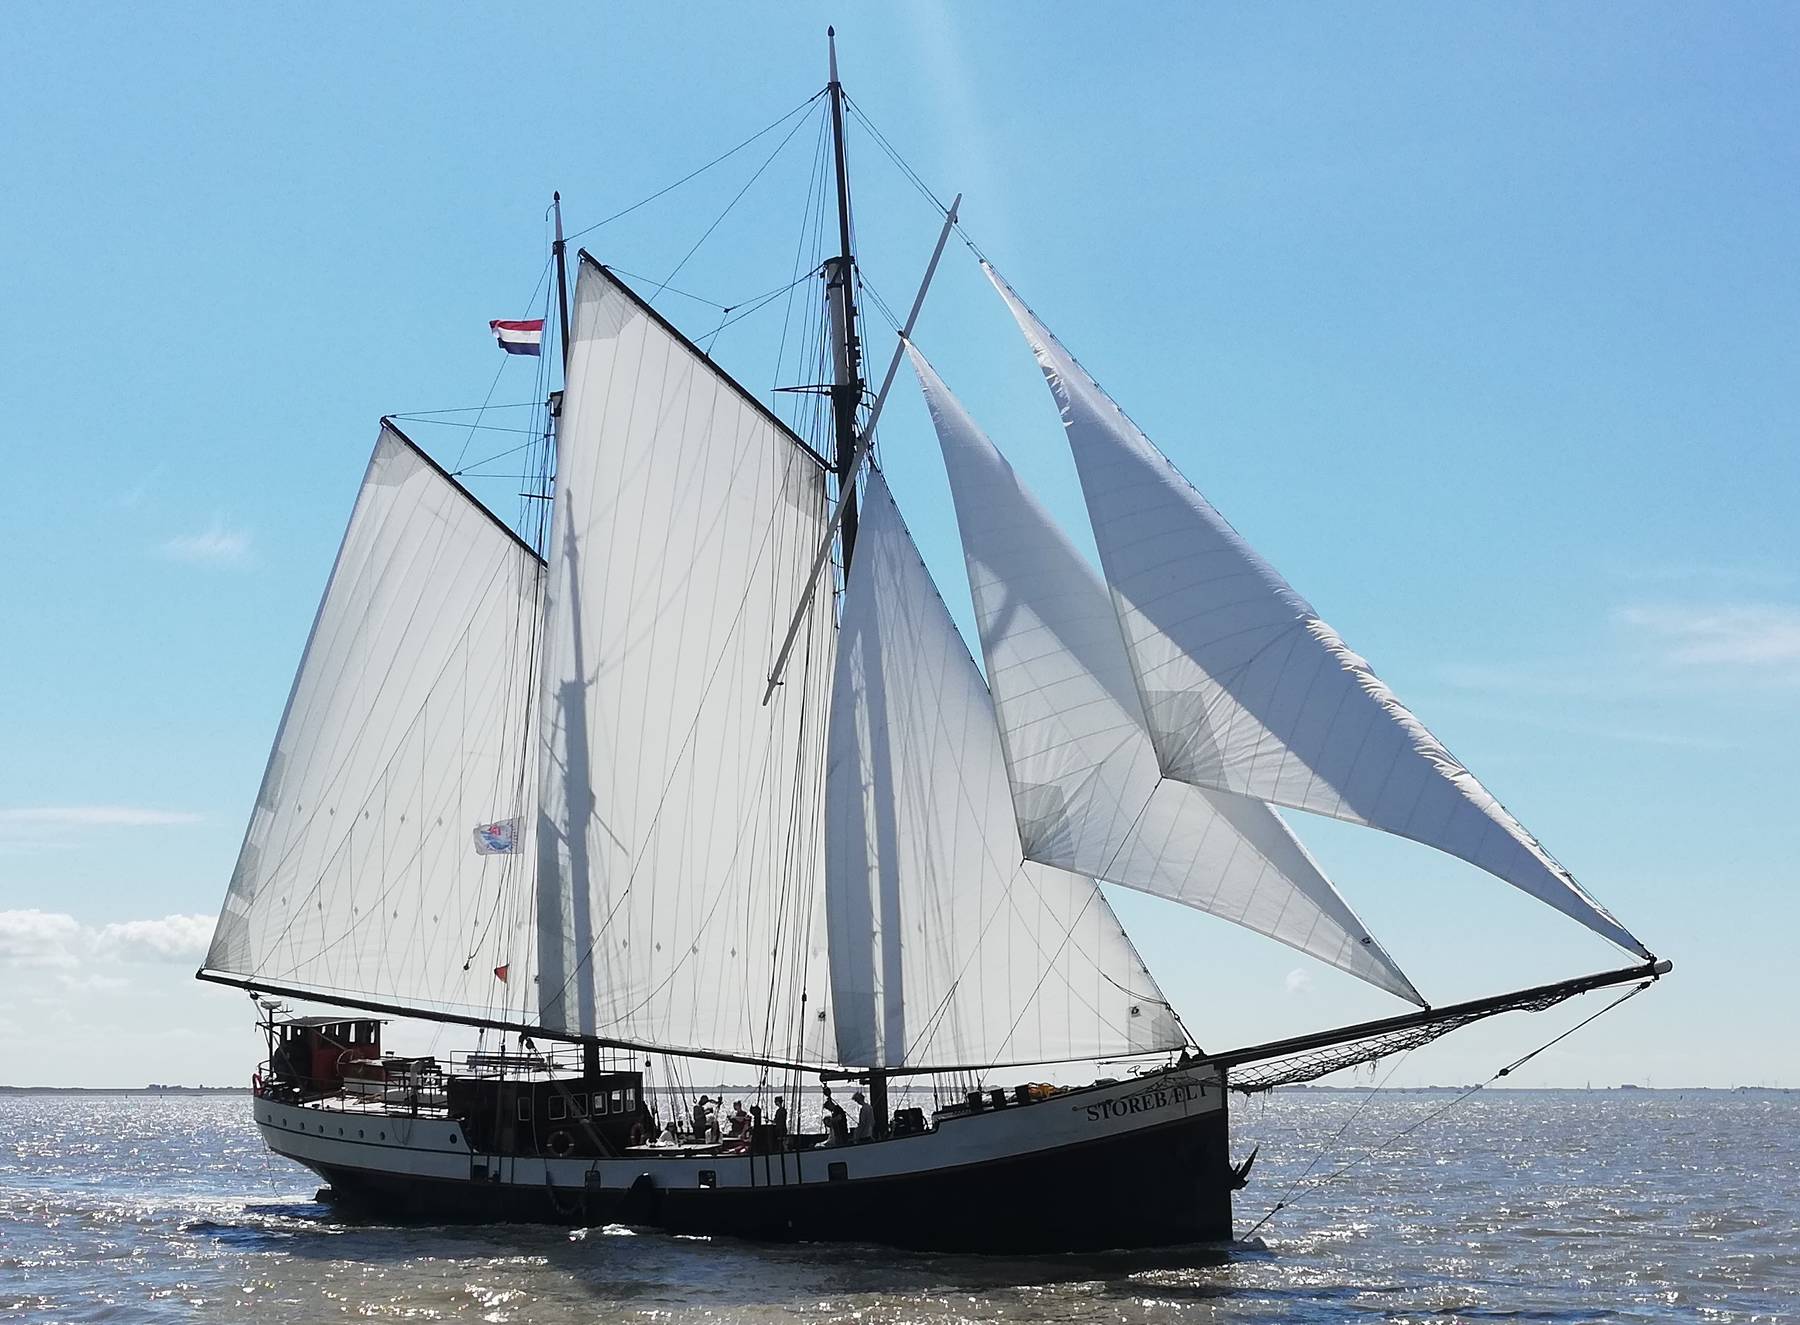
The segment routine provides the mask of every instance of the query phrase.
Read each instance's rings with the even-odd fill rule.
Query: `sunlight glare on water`
[[[1772,1322],[1800,1319],[1800,1092],[1493,1092],[1477,1096],[1321,1189],[1306,1188],[1247,1245],[1153,1253],[998,1259],[901,1253],[857,1245],[766,1246],[619,1228],[409,1227],[342,1223],[313,1199],[318,1180],[261,1147],[244,1097],[22,1096],[0,1098],[0,1320],[320,1322],[339,1319],[488,1321],[1055,1322],[1630,1321]],[[1443,1094],[1384,1091],[1366,1104],[1361,1093],[1297,1091],[1237,1104],[1234,1151],[1263,1146],[1250,1187],[1239,1196],[1239,1230],[1247,1230],[1318,1156],[1318,1147],[1351,1120],[1312,1172],[1325,1175],[1446,1102]]]

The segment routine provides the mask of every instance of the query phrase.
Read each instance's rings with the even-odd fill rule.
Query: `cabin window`
[[[614,1112],[625,1112],[625,1107],[624,1092],[616,1090],[611,1093],[612,1107]]]
[[[548,1115],[551,1120],[560,1120],[566,1116],[566,1103],[560,1095],[552,1095],[548,1101]]]
[[[517,1101],[517,1117],[520,1122],[530,1122],[533,1116],[532,1097],[528,1095],[521,1095]]]
[[[583,1093],[578,1093],[571,1096],[571,1117],[585,1117],[587,1112],[587,1096]]]
[[[698,1171],[698,1185],[702,1188],[716,1188],[716,1170],[710,1169],[703,1169]]]
[[[596,1115],[605,1115],[608,1111],[606,1094],[596,1091],[593,1096],[594,1104],[594,1111]]]
[[[847,1163],[842,1161],[828,1163],[828,1180],[832,1182],[847,1181]]]

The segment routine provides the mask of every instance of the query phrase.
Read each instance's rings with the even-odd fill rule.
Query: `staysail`
[[[478,851],[473,832],[527,815],[533,798],[527,727],[532,709],[531,660],[543,567],[532,552],[400,433],[383,425],[291,691],[203,970],[283,988],[360,997],[436,1013],[508,1020],[529,1019],[535,942],[529,923],[529,847]]]
[[[879,473],[871,473],[843,611],[831,714],[825,835],[830,962],[838,1057],[844,1064],[885,1067],[982,1066],[1091,1058],[1177,1048],[1184,1042],[1178,1023],[1091,879],[1022,859],[992,701],[920,558]]]
[[[770,659],[806,588],[806,566],[828,518],[824,467],[800,440],[585,253],[577,283],[550,545],[540,715],[542,738],[538,868],[542,1019],[548,1028],[667,1048],[813,1062],[831,1062],[819,825],[824,728],[833,644],[829,579],[821,581],[786,683],[766,708],[760,702]]]
[[[1275,813],[1260,801],[1163,777],[1152,747],[1116,619],[1105,585],[916,348],[912,357],[945,458],[1021,836],[1027,857],[1199,908],[1286,944],[1418,1004],[1424,1001]]]
[[[1152,741],[1165,776],[1375,828],[1435,846],[1510,883],[1635,954],[1649,956],[1642,944],[1579,886],[1573,878],[1424,726],[1352,650],[1139,431],[990,266],[984,266],[1031,345],[1060,409]]]

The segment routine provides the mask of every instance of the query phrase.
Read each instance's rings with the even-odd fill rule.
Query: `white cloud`
[[[9,828],[37,829],[100,826],[127,826],[131,827],[194,824],[201,821],[201,816],[195,813],[126,806],[91,805],[85,806],[0,808],[0,831]]]
[[[103,954],[116,954],[127,957],[138,956],[148,959],[166,959],[197,960],[205,955],[215,925],[212,917],[194,914],[186,915],[175,914],[154,920],[138,920],[110,923],[101,928],[95,940],[96,950]]]
[[[1780,604],[1752,603],[1709,605],[1666,603],[1629,606],[1616,613],[1617,621],[1656,640],[1666,662],[1682,666],[1731,667],[1779,672],[1800,678],[1800,608]]]
[[[1285,989],[1288,994],[1297,996],[1310,994],[1313,989],[1313,982],[1310,973],[1302,968],[1295,968],[1289,971],[1285,979]]]
[[[0,911],[0,960],[28,968],[68,969],[79,964],[78,950],[82,947],[83,928],[71,915],[33,910]]]
[[[193,563],[224,565],[241,564],[249,560],[251,541],[248,531],[228,526],[220,516],[203,532],[172,537],[161,544],[161,553],[171,559]]]
[[[97,977],[116,981],[116,977],[77,976],[74,972],[92,962],[144,962],[197,960],[204,955],[214,925],[211,917],[200,915],[171,915],[161,918],[112,922],[96,928],[82,924],[70,914],[30,910],[0,911],[0,962],[20,968],[61,972],[65,983],[91,986]]]
[[[93,832],[114,829],[188,825],[200,822],[203,816],[190,812],[115,805],[0,807],[0,855],[26,855],[74,848],[82,845]]]

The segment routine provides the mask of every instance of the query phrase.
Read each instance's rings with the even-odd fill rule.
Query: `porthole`
[[[358,1129],[358,1135],[359,1139],[363,1139],[365,1137],[365,1133],[363,1129]]]
[[[449,1138],[451,1144],[456,1144],[458,1141],[458,1135],[452,1131]]]
[[[386,1135],[385,1130],[378,1133],[379,1139],[385,1141]]]

